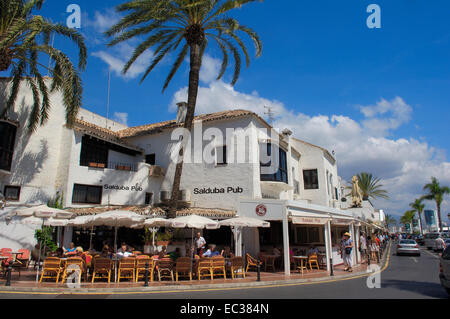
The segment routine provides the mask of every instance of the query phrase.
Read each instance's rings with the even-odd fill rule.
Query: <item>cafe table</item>
[[[268,267],[272,268],[274,272],[276,271],[275,266],[275,260],[281,257],[282,256],[276,255],[268,255],[264,254],[266,255],[261,255],[261,257],[259,258],[263,259],[264,263],[264,272],[265,270],[266,272]]]
[[[308,257],[306,256],[293,256],[293,258],[295,262],[296,266],[296,270],[298,269],[300,273],[300,270],[303,276],[303,269],[306,269],[307,273],[308,271],[307,265],[308,259]]]

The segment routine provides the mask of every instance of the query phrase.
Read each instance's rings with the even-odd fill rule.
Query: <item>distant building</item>
[[[424,210],[424,220],[425,218],[424,232],[433,232],[438,230],[438,220],[437,211],[435,210],[431,210],[427,209],[429,210]]]

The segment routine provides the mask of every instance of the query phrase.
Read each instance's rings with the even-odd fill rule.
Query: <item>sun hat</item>
[[[344,236],[346,236],[351,237],[350,233],[346,232],[345,234],[344,232]]]

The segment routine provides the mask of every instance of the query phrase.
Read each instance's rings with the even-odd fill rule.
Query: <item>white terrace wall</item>
[[[49,119],[45,125],[38,127],[36,131],[30,135],[27,130],[28,118],[33,102],[31,90],[25,82],[22,82],[16,104],[13,109],[8,112],[9,119],[19,122],[19,127],[17,131],[13,158],[11,170],[11,174],[0,177],[0,185],[3,190],[4,185],[21,186],[20,200],[10,204],[21,204],[37,202],[45,202],[56,194],[57,188],[56,181],[61,152],[60,142],[65,122],[65,113],[62,102],[62,95],[58,92],[53,93],[51,96],[52,107],[49,115]],[[5,106],[5,96],[4,92],[6,80],[2,79],[0,82],[2,86],[0,90],[3,94],[0,98],[0,110]]]

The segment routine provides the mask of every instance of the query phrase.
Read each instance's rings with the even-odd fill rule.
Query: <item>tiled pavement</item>
[[[219,276],[215,276],[214,280],[206,279],[199,280],[195,279],[191,280],[182,279],[178,282],[167,280],[161,281],[155,280],[149,283],[149,287],[157,288],[160,287],[168,287],[172,286],[176,287],[185,286],[185,287],[203,285],[218,285],[238,283],[241,284],[257,282],[257,273],[253,271],[247,273],[245,278],[238,278],[232,279],[231,278],[224,279]],[[309,281],[328,280],[334,278],[329,276],[329,272],[322,270],[309,270],[303,274],[296,272],[292,272],[290,276],[284,275],[284,272],[261,272],[260,278],[262,283],[276,282]],[[56,283],[48,281],[40,284],[36,282],[36,272],[32,267],[27,270],[22,270],[20,277],[17,271],[14,270],[11,277],[11,287],[18,288],[38,289],[41,288],[49,289],[54,288],[59,289],[68,287],[66,284]],[[113,289],[117,288],[121,289],[143,287],[143,280],[137,283],[133,283],[129,281],[124,281],[117,284],[98,281],[94,283],[86,282],[82,281],[80,289]],[[343,270],[344,266],[335,266],[334,271],[335,277],[348,276],[352,274],[360,274],[366,271],[368,265],[359,265],[353,268],[353,273],[350,273]],[[5,287],[5,279],[3,275],[0,278],[0,289]]]

